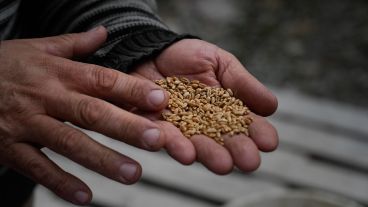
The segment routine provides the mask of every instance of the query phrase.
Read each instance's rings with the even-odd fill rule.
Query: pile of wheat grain
[[[230,89],[216,88],[210,87],[196,80],[191,81],[186,78],[168,77],[165,79],[154,81],[167,91],[170,95],[169,103],[168,107],[169,111],[164,112],[162,115],[165,120],[170,122],[180,129],[183,134],[189,138],[194,135],[199,134],[203,134],[213,139],[218,143],[222,145],[224,144],[224,140],[221,135],[227,134],[232,135],[240,133],[243,133],[248,136],[248,126],[252,123],[252,119],[250,116],[250,110],[244,105],[242,101],[233,97],[233,93]]]

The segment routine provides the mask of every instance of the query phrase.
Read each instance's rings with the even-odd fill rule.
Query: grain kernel
[[[156,80],[155,83],[163,88],[170,93],[168,108],[171,112],[163,112],[162,115],[163,119],[172,123],[181,130],[184,136],[189,138],[196,134],[203,134],[210,138],[214,139],[219,145],[224,145],[224,139],[221,137],[225,134],[230,134],[231,136],[235,134],[242,133],[249,136],[248,129],[253,120],[250,116],[250,111],[241,100],[235,98],[231,89],[216,88],[212,88],[196,80],[191,81],[183,77],[167,77],[166,79],[160,80]]]

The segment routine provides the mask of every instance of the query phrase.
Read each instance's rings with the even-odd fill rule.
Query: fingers
[[[107,36],[107,31],[103,26],[99,26],[87,32],[71,34],[66,34],[58,36],[45,38],[34,39],[32,44],[39,49],[48,53],[49,54],[61,57],[67,58],[82,57],[95,52],[106,40]]]
[[[14,147],[15,155],[13,155],[17,157],[15,164],[11,167],[15,169],[19,172],[29,177],[37,183],[39,183],[52,191],[57,195],[62,198],[68,201],[78,205],[85,205],[90,202],[92,197],[92,193],[88,186],[80,180],[74,176],[64,171],[55,164],[50,160],[40,151],[26,144],[15,144],[11,146]]]
[[[68,93],[68,99],[56,99],[47,104],[47,111],[50,116],[63,120],[67,120],[74,124],[83,128],[98,132],[128,144],[152,151],[156,151],[160,149],[164,146],[165,140],[164,134],[158,125],[147,119],[123,110],[111,104],[96,98],[93,98],[85,95],[73,93]],[[66,96],[62,93],[61,97]]]
[[[266,152],[272,151],[276,149],[278,144],[278,137],[276,129],[263,117],[256,115],[252,113],[253,122],[249,127],[249,131],[250,137],[240,134],[231,137],[224,135],[225,145],[221,146],[213,141],[212,139],[204,136],[195,136],[190,139],[184,137],[178,128],[167,122],[161,121],[155,122],[160,124],[165,133],[166,142],[165,147],[169,154],[178,161],[184,164],[191,164],[184,161],[187,160],[192,161],[197,154],[197,160],[206,166],[210,170],[218,174],[225,174],[231,171],[233,164],[243,172],[248,172],[256,170],[259,166],[261,162],[259,150]],[[194,152],[191,152],[194,145],[195,149]],[[187,141],[192,141],[193,146]],[[224,150],[229,152],[227,154]],[[219,162],[219,157],[221,157]]]
[[[178,76],[185,75],[194,77],[200,81],[212,86],[216,86],[217,84],[216,80],[218,79],[223,87],[230,88],[235,92],[235,96],[241,98],[255,113],[266,116],[274,113],[277,107],[277,99],[268,89],[249,73],[233,55],[213,45],[203,41],[185,39],[187,40],[182,40],[165,49],[156,60],[155,63],[160,72],[166,76],[170,76],[174,75]],[[171,69],[175,67],[175,71]]]
[[[165,145],[165,149],[166,149],[169,155],[179,162],[185,165],[187,165],[191,164],[195,161],[196,157],[196,152],[194,147],[190,140],[188,138],[184,137],[180,130],[170,123],[163,121],[156,121],[156,123],[160,125],[166,139]]]
[[[163,90],[162,88],[151,81],[128,75],[112,69],[90,64],[86,64],[64,59],[54,57],[50,67],[55,68],[59,68],[61,69],[56,71],[58,79],[62,81],[68,88],[94,97],[103,99],[118,105],[124,105],[128,104],[136,107],[142,110],[153,111],[161,110],[166,107],[169,97],[168,93]]]
[[[224,136],[224,146],[220,145],[210,138],[202,135],[196,135],[191,138],[191,140],[195,148],[197,155],[197,159],[210,170],[218,174],[228,174],[232,169],[233,164],[243,172],[248,172],[256,170],[259,166],[261,162],[259,150],[266,152],[268,152],[276,149],[278,144],[278,137],[277,132],[273,126],[263,117],[252,114],[254,121],[249,127],[250,138],[242,134],[235,135],[231,137],[227,135]]]
[[[247,172],[253,171],[257,169],[260,165],[261,161],[259,150],[266,152],[268,152],[276,149],[278,144],[278,137],[276,129],[263,117],[253,114],[252,113],[253,123],[249,127],[249,131],[250,137],[248,137],[243,134],[234,135],[233,137],[225,136],[224,140],[226,149],[228,149],[231,155],[235,165],[242,171]]]
[[[219,68],[218,75],[222,85],[226,88],[230,88],[233,90],[235,97],[237,97],[244,101],[247,106],[253,111],[261,115],[266,116],[270,115],[276,111],[277,107],[277,99],[267,88],[248,72],[236,58],[231,54],[223,50],[219,50]]]
[[[248,172],[256,170],[260,166],[261,160],[259,150],[266,152],[272,151],[276,149],[278,144],[278,137],[276,129],[263,117],[253,114],[252,113],[253,123],[249,127],[249,132],[250,136],[248,137],[243,134],[233,135],[235,136],[230,137],[226,135],[224,138],[225,144],[224,146],[230,153],[235,166],[244,172]]]
[[[52,73],[57,74],[57,78],[63,80],[63,84],[68,84],[68,86],[78,90],[83,93],[96,97],[105,99],[118,105],[130,104],[144,110],[160,110],[166,107],[168,99],[168,94],[160,87],[155,84],[151,81],[141,79],[124,74],[115,70],[110,69],[90,64],[81,63],[65,59],[82,56],[95,52],[105,41],[107,36],[106,29],[101,26],[85,33],[67,34],[48,38],[34,39],[31,44],[43,51],[47,52],[51,56],[44,58],[48,61],[41,61],[42,66]]]
[[[38,118],[33,120],[34,125],[37,131],[33,131],[33,135],[40,144],[86,167],[107,177],[122,183],[125,184],[131,184],[137,182],[141,175],[141,167],[137,162],[98,143],[77,129],[74,128],[46,116],[39,116]]]
[[[279,140],[278,141],[278,136],[277,131],[274,126],[267,121],[264,117],[259,116],[255,114],[252,114],[253,122],[249,127],[249,133],[251,138],[255,143],[261,151],[268,152],[275,150],[277,148]]]
[[[214,140],[207,137],[203,135],[195,135],[190,138],[196,150],[197,154],[197,160],[200,162],[210,170],[215,173],[220,175],[227,174],[233,169],[233,162],[232,157],[228,150],[214,141]]]
[[[259,152],[257,147],[253,141],[248,137],[247,137],[243,134],[238,134],[240,135],[235,135],[231,137],[225,137],[224,142],[225,140],[225,146],[229,151],[231,155],[235,165],[236,166],[242,171],[244,172],[248,172],[256,170],[259,166],[261,161]]]
[[[166,107],[169,97],[169,95],[160,87],[151,81],[138,78],[114,70],[92,65],[88,65],[84,64],[85,71],[82,75],[84,80],[79,81],[80,90],[85,92],[87,94],[96,94],[95,96],[110,100],[115,103],[126,104],[130,104],[144,110],[160,110]]]

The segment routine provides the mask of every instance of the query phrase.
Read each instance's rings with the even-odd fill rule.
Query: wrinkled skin
[[[103,26],[94,30],[84,33],[37,39],[3,41],[0,45],[0,164],[12,168],[48,188],[62,198],[75,204],[84,205],[90,202],[92,194],[88,186],[76,177],[64,171],[44,155],[40,149],[46,147],[104,176],[125,184],[132,184],[141,177],[141,167],[136,161],[98,143],[79,130],[63,122],[69,122],[80,127],[98,132],[112,138],[145,150],[156,151],[165,148],[172,157],[183,164],[190,164],[197,160],[213,172],[219,174],[228,174],[235,166],[243,171],[253,171],[260,165],[259,151],[273,151],[277,146],[278,140],[276,130],[261,116],[270,115],[276,110],[277,100],[268,90],[246,71],[232,55],[204,41],[187,39],[178,42],[166,49],[158,56],[140,65],[130,74],[124,74],[114,70],[94,65],[72,61],[90,54],[97,50],[106,39],[107,34]],[[183,76],[201,81],[212,86],[221,86],[232,89],[237,97],[243,100],[253,111],[254,122],[250,127],[250,137],[239,135],[226,139],[224,147],[203,136],[193,136],[190,140],[186,138],[171,124],[159,119],[160,112],[167,106],[168,96],[160,87],[154,84],[152,80],[160,79],[166,76]]]
[[[167,140],[165,147],[170,155],[175,159],[184,164],[188,164],[192,162],[196,159],[203,164],[210,170],[218,174],[227,174],[233,169],[234,165],[241,170],[246,172],[255,170],[260,164],[259,150],[264,151],[273,151],[277,146],[278,141],[276,129],[263,117],[271,114],[277,109],[277,100],[274,95],[253,77],[246,70],[234,56],[216,46],[201,40],[191,39],[187,39],[178,42],[167,49],[155,59],[139,66],[132,74],[143,79],[156,80],[171,76],[182,76],[192,79],[199,80],[206,84],[214,87],[218,86],[233,89],[235,97],[239,98],[247,104],[253,112],[254,123],[250,127],[250,138],[243,135],[237,135],[231,138],[225,137],[225,147],[220,146],[214,141],[205,136],[195,135],[189,140],[182,135],[180,131],[170,123],[163,121],[156,121],[160,117],[156,114],[144,113],[144,115],[160,124],[164,130]]]

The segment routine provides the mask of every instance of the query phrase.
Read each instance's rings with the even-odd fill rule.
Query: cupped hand
[[[147,119],[124,110],[116,106],[120,104],[133,104],[142,110],[151,111],[157,111],[163,109],[167,104],[168,97],[162,89],[151,81],[144,80],[110,69],[88,64],[84,64],[70,59],[79,58],[96,51],[106,39],[107,34],[103,26],[89,32],[78,34],[71,34],[49,38],[5,41],[1,42],[0,51],[0,164],[7,166],[29,177],[35,181],[47,187],[61,197],[76,204],[87,204],[91,199],[92,195],[90,189],[80,180],[74,176],[64,171],[44,155],[39,148],[46,147],[84,166],[105,176],[125,184],[131,184],[138,180],[141,175],[141,168],[137,162],[94,141],[84,133],[64,123],[66,121],[86,129],[92,130],[140,148],[153,151],[158,150],[165,144],[165,138],[160,125]]]
[[[183,136],[179,129],[170,123],[160,119],[160,114],[156,113],[141,113],[138,109],[136,112],[149,118],[161,126],[165,135],[165,147],[169,154],[175,159],[184,164],[189,164],[196,160],[200,162],[210,170],[218,174],[228,174],[235,166],[244,172],[253,171],[260,165],[260,151],[272,151],[278,146],[278,137],[275,129],[263,116],[271,115],[277,109],[277,99],[269,90],[252,76],[233,55],[211,44],[204,41],[193,39],[186,39],[178,42],[166,49],[158,56],[154,59],[138,66],[132,74],[145,80],[155,80],[162,79],[169,76],[175,76],[186,77],[192,80],[198,80],[210,86],[229,88],[234,92],[234,96],[240,99],[253,111],[252,116],[254,121],[249,127],[249,138],[243,134],[236,135],[232,137],[225,136],[225,145],[221,146],[211,139],[203,135],[194,135],[189,139]]]

